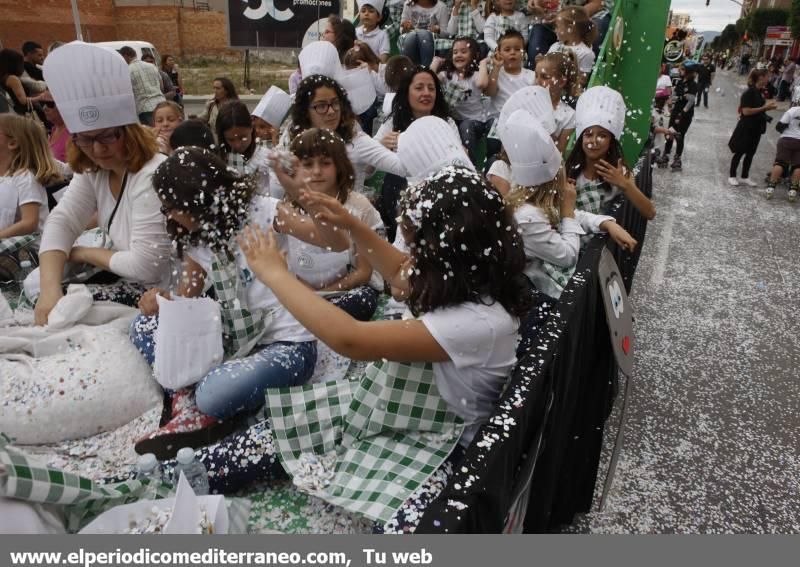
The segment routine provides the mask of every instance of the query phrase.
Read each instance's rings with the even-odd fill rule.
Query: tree
[[[788,23],[791,28],[793,38],[800,38],[800,0],[793,0],[790,10]]]
[[[750,14],[747,19],[749,24],[746,28],[751,35],[759,40],[763,40],[766,34],[767,28],[771,26],[786,26],[789,18],[789,12],[785,10],[775,9],[757,9]]]
[[[739,42],[740,38],[743,33],[737,32],[737,26],[733,24],[728,24],[714,41],[718,40],[718,48],[721,50],[732,48],[736,46]]]

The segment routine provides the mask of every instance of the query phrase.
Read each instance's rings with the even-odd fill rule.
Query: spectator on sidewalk
[[[230,100],[238,100],[239,98],[234,85],[230,79],[223,77],[214,78],[213,85],[214,95],[212,99],[207,102],[205,109],[199,118],[206,123],[216,137],[216,122],[219,110],[222,104]]]
[[[157,67],[161,81],[161,92],[168,101],[175,101],[176,89],[168,73],[161,69],[156,64],[155,57],[151,54],[146,54],[142,56],[142,61],[149,63]]]
[[[709,91],[713,83],[714,76],[716,71],[716,67],[708,54],[704,54],[701,59],[701,65],[697,67],[698,101],[698,107],[701,100],[704,108],[708,108],[708,97]]]
[[[169,54],[163,54],[161,61],[161,70],[169,75],[169,77],[176,90],[174,101],[180,105],[182,105],[183,96],[185,92],[178,66],[173,56]]]
[[[128,64],[130,76],[136,104],[136,108],[140,123],[147,126],[153,126],[153,113],[157,104],[166,100],[161,89],[161,77],[159,71],[155,65],[139,60],[135,50],[128,46],[124,46],[118,51]]]
[[[773,110],[778,106],[775,101],[766,101],[762,93],[768,79],[768,71],[761,69],[755,69],[750,74],[748,80],[748,88],[743,94],[740,100],[740,117],[735,129],[729,141],[729,147],[733,154],[730,166],[729,185],[738,186],[740,181],[737,177],[737,172],[740,160],[744,157],[741,182],[755,188],[758,184],[749,178],[749,170],[760,141],[761,136],[765,133],[767,124],[767,111]]]
[[[795,79],[795,75],[797,68],[796,62],[787,57],[785,61],[780,83],[778,89],[778,101],[784,101],[791,97],[791,87]]]

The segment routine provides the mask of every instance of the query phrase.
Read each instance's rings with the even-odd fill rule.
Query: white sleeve
[[[15,176],[14,180],[17,187],[18,197],[18,205],[22,205],[32,203],[47,206],[47,194],[45,189],[35,178],[30,172],[27,171],[22,174]]]
[[[386,30],[381,30],[379,37],[379,53],[376,55],[389,54],[390,52],[390,43],[388,34]]]
[[[527,45],[529,38],[529,32],[528,17],[521,12],[517,12],[516,16],[517,24],[521,27],[520,32],[524,39],[524,43]]]
[[[45,224],[39,249],[40,253],[53,250],[59,250],[69,255],[75,241],[85,229],[91,217],[97,210],[97,202],[92,179],[88,174],[75,174],[58,205],[49,215]]]
[[[450,37],[454,37],[457,32],[457,27],[458,17],[452,17],[452,14],[448,22],[447,29],[447,33]]]
[[[486,21],[483,16],[479,9],[474,9],[471,13],[472,20],[475,26],[478,33],[483,33],[484,28]]]
[[[382,171],[400,176],[407,176],[406,170],[396,153],[392,152],[380,143],[363,132],[359,132],[354,138],[352,142],[355,158],[353,161],[372,167],[377,170]]]
[[[370,75],[375,89],[378,97],[384,96],[386,93],[386,85],[382,75],[373,71],[370,71]]]
[[[494,14],[491,14],[485,22],[483,30],[484,36],[484,40],[490,50],[495,50],[497,47],[497,40],[496,17]]]
[[[586,50],[581,50],[579,57],[579,67],[581,72],[589,74],[592,72],[594,65],[595,57],[594,52],[590,49]]]
[[[509,182],[511,181],[511,174],[510,169],[507,163],[503,161],[498,159],[493,162],[487,173],[487,177],[490,176],[496,176],[501,178]]]
[[[393,130],[393,120],[390,118],[381,125],[373,138],[376,142],[380,143],[383,138]]]
[[[782,116],[779,121],[781,123],[786,124],[788,125],[793,117],[795,113],[793,108],[788,110],[782,115]]]
[[[486,366],[491,355],[491,349],[485,347],[489,345],[494,345],[496,341],[496,331],[487,317],[480,312],[480,305],[462,304],[454,307],[436,309],[423,315],[420,319],[435,340],[448,355],[456,368],[461,368],[477,366]],[[458,328],[458,333],[452,330]]]
[[[445,2],[437,2],[438,10],[437,18],[439,19],[438,26],[439,24],[440,30],[439,35],[442,35],[442,31],[446,32],[449,23],[451,10]]]
[[[171,256],[171,243],[166,232],[166,220],[160,209],[161,203],[152,185],[150,174],[140,181],[131,193],[131,224],[128,250],[115,252],[109,263],[110,270],[125,278],[146,282],[157,282],[163,277]],[[56,210],[61,207],[60,203]]]
[[[582,229],[587,233],[593,233],[605,232],[599,227],[602,223],[609,220],[615,222],[614,217],[603,215],[599,215],[580,210],[575,210],[575,219],[580,224]]]
[[[525,206],[514,213],[523,239],[525,254],[528,259],[538,258],[561,267],[573,267],[577,262],[580,244],[580,235],[585,234],[579,222],[575,219],[569,217],[562,219],[559,231],[553,228],[542,211],[534,206]]]

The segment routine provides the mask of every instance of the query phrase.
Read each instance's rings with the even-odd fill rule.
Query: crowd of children
[[[50,92],[70,134],[64,165],[51,156],[43,130],[26,117],[0,116],[0,238],[34,235],[40,266],[24,282],[38,325],[45,325],[75,265],[81,265],[95,296],[140,308],[130,330],[130,340],[152,366],[158,356],[189,357],[188,344],[170,343],[170,353],[159,348],[160,304],[178,299],[209,297],[219,305],[225,360],[189,387],[168,391],[161,427],[136,442],[136,450],[170,460],[181,446],[194,446],[210,471],[211,489],[227,493],[282,473],[275,446],[258,441],[286,433],[284,422],[260,414],[271,390],[288,387],[302,396],[319,393],[310,381],[317,359],[317,340],[349,359],[373,361],[364,378],[349,385],[351,396],[328,396],[324,402],[344,415],[357,404],[372,404],[363,424],[355,415],[337,444],[389,435],[394,445],[414,447],[412,462],[434,469],[454,461],[492,411],[515,362],[520,335],[529,340],[567,284],[578,261],[582,236],[604,231],[623,249],[633,250],[638,243],[606,212],[623,197],[649,219],[656,214],[652,203],[636,186],[631,166],[620,145],[627,110],[621,94],[607,87],[584,88],[594,60],[595,24],[583,8],[569,5],[552,18],[557,42],[533,61],[526,61],[529,18],[510,0],[488,1],[483,12],[476,3],[456,2],[451,11],[435,0],[415,0],[402,7],[402,55],[389,58],[386,32],[379,27],[387,13],[379,0],[361,4],[356,47],[341,53],[329,42],[314,42],[300,53],[300,80],[293,97],[272,86],[253,112],[235,97],[216,97],[205,120],[187,119],[178,103],[162,102],[154,112],[152,129],[139,126],[127,73],[92,75],[93,68],[125,69],[118,54],[79,41],[59,48],[43,65]],[[434,38],[470,25],[483,34],[484,49],[476,37],[453,37],[447,57],[434,59]],[[244,443],[261,453],[257,459],[233,463],[226,447]],[[49,215],[47,187],[69,174],[72,180]],[[76,245],[81,233],[95,225],[104,236],[102,245]],[[375,312],[389,298],[404,311],[401,319]],[[390,481],[385,489],[402,500],[410,492]],[[359,119],[372,111],[384,121],[379,125]],[[373,188],[376,171],[385,174],[378,195]],[[420,449],[420,432],[437,451]],[[383,452],[374,467],[393,467]],[[409,393],[426,391],[425,401]]]

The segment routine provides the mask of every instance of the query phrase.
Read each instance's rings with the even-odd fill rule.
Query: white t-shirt
[[[659,89],[672,89],[672,82],[671,78],[667,75],[662,74],[658,77],[656,88]]]
[[[354,245],[347,251],[336,252],[307,243],[292,236],[288,236],[288,253],[287,260],[290,271],[316,289],[321,289],[344,277],[348,272],[349,266],[355,265],[357,253]],[[351,191],[344,206],[352,215],[366,224],[375,231],[380,233],[385,229],[380,215],[365,196]],[[380,287],[381,280],[379,276],[375,282]]]
[[[451,114],[458,120],[468,119],[482,121],[486,120],[483,104],[481,99],[482,95],[482,90],[477,86],[479,75],[476,71],[470,78],[459,78],[458,73],[453,73],[449,80],[444,73],[439,74],[444,90],[451,83],[457,85],[466,91],[467,95],[465,100],[457,104],[450,107]]]
[[[784,113],[780,120],[781,123],[788,124],[788,128],[782,132],[780,137],[785,137],[789,138],[800,139],[800,107],[792,107]]]
[[[595,55],[591,47],[583,43],[571,46],[568,46],[559,42],[556,42],[549,48],[548,53],[559,52],[564,52],[570,50],[575,53],[578,63],[579,70],[583,73],[591,74],[594,66],[595,59]]]
[[[459,442],[465,446],[469,444],[483,422],[490,416],[516,361],[516,348],[518,341],[519,320],[508,313],[501,304],[496,302],[492,305],[469,303],[437,309],[423,315],[420,319],[437,342],[449,356],[451,361],[432,364],[438,391],[451,410],[469,424]]]
[[[280,303],[270,288],[258,279],[249,268],[246,259],[237,242],[232,251],[239,270],[240,279],[245,287],[244,299],[246,303],[245,307],[251,309],[276,309],[269,321],[267,331],[259,344],[268,344],[279,341],[294,342],[303,342],[315,340],[314,336],[299,323]],[[271,197],[258,195],[251,202],[249,214],[249,223],[256,223],[262,227],[272,227],[279,201]],[[208,278],[211,271],[213,252],[208,248],[192,247],[185,252],[204,269]],[[281,249],[286,249],[286,239],[278,234]]]
[[[376,55],[380,56],[380,55],[390,53],[390,43],[388,34],[386,29],[376,28],[370,32],[366,32],[363,25],[356,28],[356,37],[368,45]]]
[[[34,175],[26,169],[12,176],[0,176],[0,229],[4,229],[21,220],[20,206],[31,203],[39,203],[39,221],[36,232],[42,231],[49,212],[47,194],[43,185],[37,181]]]
[[[492,116],[498,117],[505,103],[513,93],[525,87],[534,85],[535,81],[535,73],[528,69],[523,69],[519,74],[515,75],[508,74],[505,69],[501,69],[498,76],[498,81],[497,92],[492,98]]]
[[[556,140],[559,138],[564,130],[574,130],[576,127],[576,111],[563,101],[559,101],[558,105],[554,110],[554,115],[556,126],[556,130],[553,136]]]

